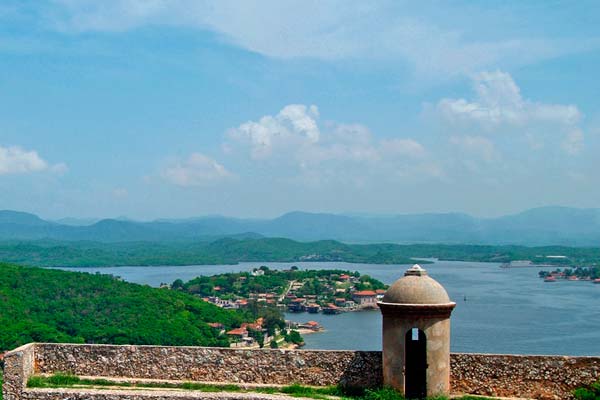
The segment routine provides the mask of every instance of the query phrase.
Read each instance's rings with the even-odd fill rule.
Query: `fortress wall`
[[[218,348],[49,344],[27,345],[7,354],[5,358],[5,400],[48,400],[62,391],[56,390],[29,389],[23,390],[24,383],[33,372],[38,373],[68,372],[79,375],[149,379],[244,383],[330,385],[340,383],[353,386],[380,386],[382,382],[382,352],[287,350],[249,350]],[[451,357],[451,385],[453,393],[462,393],[543,399],[569,399],[573,389],[600,380],[600,357],[534,356],[453,353]],[[87,398],[101,400],[102,396],[96,394]]]
[[[4,383],[2,388],[4,400],[19,400],[29,377],[34,373],[34,354],[35,344],[27,344],[5,354],[4,359]]]
[[[48,344],[36,344],[35,359],[38,373],[68,372],[78,375],[103,376],[154,379],[265,384],[286,384],[297,383],[311,385],[341,385],[367,387],[380,386],[382,381],[381,352],[347,351],[313,351],[266,349],[260,350],[248,350],[224,348],[92,345]]]
[[[451,355],[451,385],[453,393],[481,394],[481,395],[543,399],[570,399],[573,389],[590,384],[600,379],[600,357],[542,356],[514,355],[472,354],[455,353]]]

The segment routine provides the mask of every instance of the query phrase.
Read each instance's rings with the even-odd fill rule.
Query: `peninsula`
[[[266,305],[291,312],[326,313],[334,314],[344,311],[351,311],[377,308],[377,302],[388,286],[368,275],[362,275],[358,272],[339,270],[301,270],[295,266],[285,270],[272,270],[265,266],[261,266],[250,272],[229,273],[210,276],[200,276],[185,283],[178,278],[169,288],[198,296],[209,302],[224,308],[236,309]]]

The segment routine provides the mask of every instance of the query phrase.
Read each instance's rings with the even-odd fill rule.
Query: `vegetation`
[[[600,265],[600,247],[589,248],[556,246],[536,247],[510,246],[418,244],[413,245],[383,244],[346,244],[336,241],[299,242],[287,239],[275,238],[224,238],[210,242],[205,241],[151,242],[128,242],[110,243],[45,240],[25,241],[0,241],[0,260],[8,262],[34,266],[71,266],[78,267],[142,265],[234,264],[240,262],[255,262],[340,261],[358,263],[389,264],[406,264],[414,262],[413,258],[436,258],[447,260],[505,262],[516,260],[530,260],[534,262],[559,263],[561,260],[548,260],[545,256],[560,254],[568,257],[568,262],[572,264]]]
[[[573,394],[576,400],[600,400],[600,381],[594,383],[589,386],[576,389]]]
[[[3,306],[0,315],[0,351],[8,350],[29,342],[59,342],[173,345],[228,346],[228,339],[206,323],[215,322],[221,323],[227,329],[238,327],[241,323],[252,321],[252,315],[222,309],[183,292],[160,289],[120,281],[110,276],[0,264],[0,302]]]
[[[247,261],[265,261],[284,262],[307,261],[340,261],[362,263],[384,263],[407,264],[415,261],[397,252],[389,251],[388,245],[348,245],[337,241],[298,242],[289,239],[269,238],[237,240],[231,237],[210,242],[131,242],[111,243],[55,241],[51,240],[29,241],[8,241],[0,242],[0,260],[8,262],[34,266],[66,266],[83,267],[137,265],[187,265],[230,264]]]
[[[367,389],[353,388],[348,388],[340,386],[330,386],[318,387],[295,384],[281,387],[259,387],[246,389],[234,384],[209,384],[194,382],[173,383],[169,382],[123,382],[104,379],[84,379],[73,375],[58,373],[51,376],[31,376],[26,385],[31,388],[50,388],[83,387],[87,386],[100,387],[145,388],[159,388],[193,390],[208,392],[256,392],[272,394],[281,393],[296,397],[312,398],[322,400],[329,400],[332,396],[357,400],[405,400],[395,389],[388,388]],[[465,396],[456,400],[486,400],[481,397]],[[437,397],[429,400],[446,400],[446,397]]]
[[[351,292],[336,293],[336,289],[342,288],[349,289],[350,282],[343,284],[339,281],[340,275],[349,275],[353,278],[352,286],[355,291],[368,290],[387,289],[386,285],[368,275],[362,275],[358,272],[353,272],[342,270],[300,270],[296,267],[286,270],[272,270],[264,265],[252,272],[227,273],[210,276],[201,276],[184,283],[179,279],[173,282],[172,289],[179,290],[204,297],[217,296],[222,299],[249,298],[254,295],[263,294],[270,294],[277,298],[286,293],[293,281],[303,284],[299,289],[294,290],[294,295],[301,297],[309,295],[317,295],[322,303],[333,302],[335,297],[344,297],[351,300]]]
[[[590,268],[582,267],[577,267],[575,268],[566,268],[562,270],[558,268],[552,271],[548,271],[544,270],[538,272],[538,274],[541,278],[545,278],[550,275],[562,273],[566,279],[573,276],[579,279],[589,279],[591,280],[600,278],[600,267],[588,267]]]

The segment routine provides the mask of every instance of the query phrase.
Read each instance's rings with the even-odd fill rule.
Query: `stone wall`
[[[590,384],[600,379],[600,357],[539,356],[514,355],[468,354],[451,354],[451,380],[452,392],[497,396],[530,398],[539,399],[569,399],[574,388]]]
[[[18,400],[22,398],[22,393],[28,379],[34,372],[35,362],[34,363],[35,344],[27,344],[16,349],[6,354],[4,358],[4,383],[2,388],[4,400]]]
[[[224,348],[92,345],[37,344],[35,352],[36,369],[38,373],[69,372],[77,375],[104,376],[153,379],[244,383],[285,384],[297,383],[311,385],[342,385],[366,387],[380,386],[382,377],[381,352],[347,351],[313,351],[266,349],[260,350],[248,350]]]
[[[48,400],[68,397],[73,399],[82,398],[101,400],[107,397],[107,392],[86,396],[65,389],[62,396],[60,390],[24,389],[25,382],[32,373],[70,372],[79,375],[149,379],[244,383],[329,385],[340,384],[355,386],[379,386],[382,382],[382,352],[339,351],[267,350],[249,350],[193,347],[125,346],[50,344],[37,344],[24,346],[5,355],[5,400]],[[569,399],[573,389],[600,379],[600,357],[528,356],[516,355],[460,354],[451,354],[451,392],[542,399]],[[169,394],[145,394],[137,392],[139,399],[169,398]],[[113,399],[129,397],[122,393],[109,396]],[[197,397],[202,395],[187,393],[187,397]],[[184,396],[173,394],[171,398]]]

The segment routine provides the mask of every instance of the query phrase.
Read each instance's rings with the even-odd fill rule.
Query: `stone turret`
[[[384,384],[395,388],[409,398],[420,398],[450,394],[450,315],[456,304],[451,302],[445,289],[436,281],[427,275],[427,271],[418,265],[414,265],[405,272],[404,276],[392,284],[378,304],[383,316],[383,376]]]

